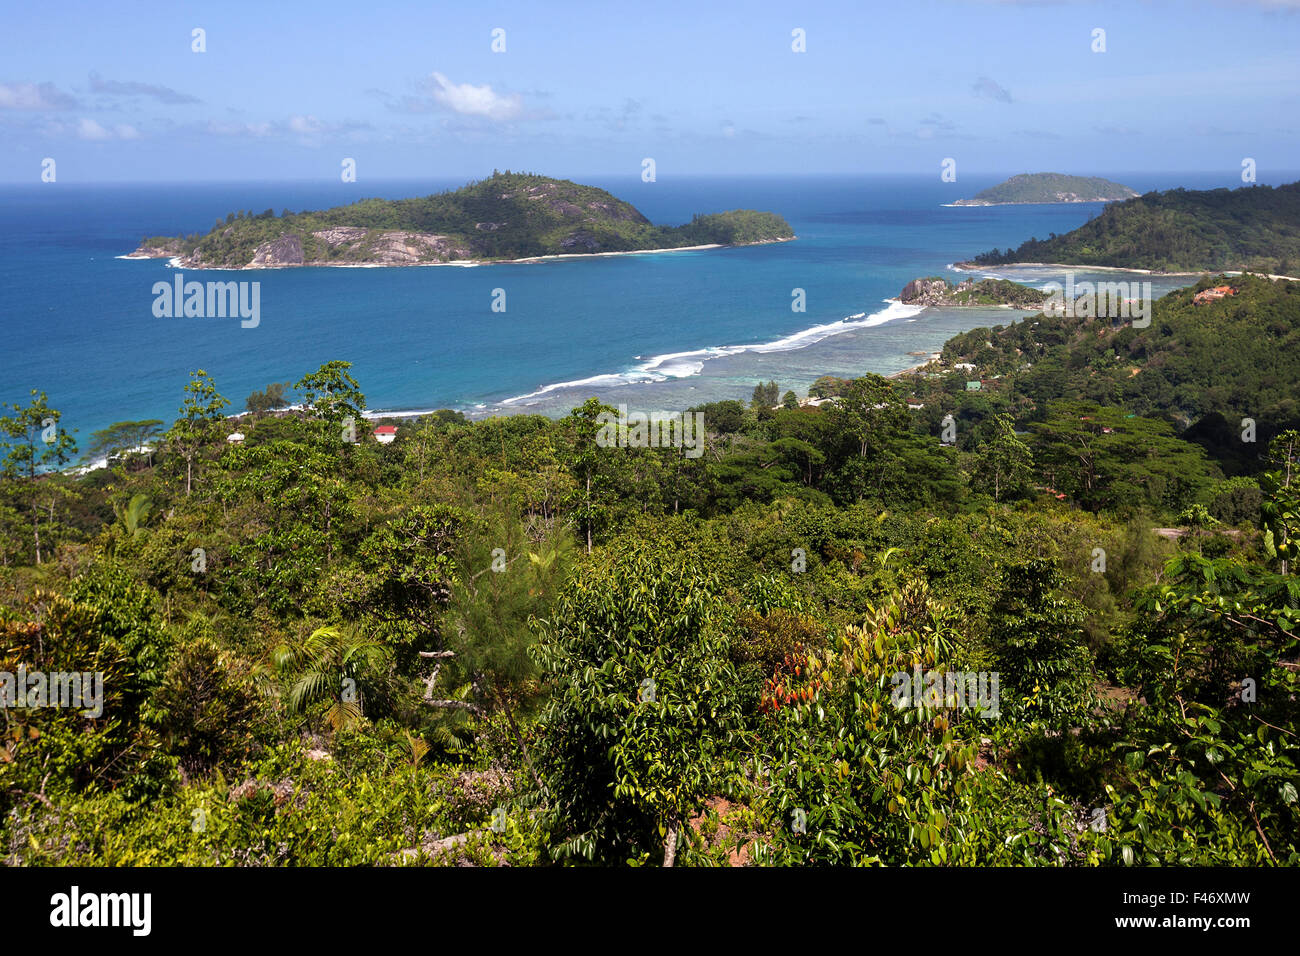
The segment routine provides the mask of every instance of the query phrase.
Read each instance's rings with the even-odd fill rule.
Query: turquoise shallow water
[[[25,402],[30,388],[44,389],[84,445],[90,432],[117,420],[175,416],[190,370],[206,368],[237,412],[250,392],[274,381],[294,380],[328,360],[349,359],[373,409],[401,412],[452,406],[474,414],[527,411],[560,414],[593,393],[608,401],[668,410],[719,397],[746,397],[760,378],[800,390],[821,374],[890,373],[916,363],[956,331],[1011,317],[965,311],[891,309],[885,301],[915,276],[943,273],[948,264],[983,250],[1073,228],[1100,210],[1095,204],[957,208],[943,205],[1001,179],[990,175],[947,185],[931,178],[757,177],[727,179],[595,180],[660,223],[681,223],[697,212],[736,208],[770,209],[787,217],[799,240],[754,247],[462,268],[300,269],[190,273],[188,278],[259,281],[262,319],[256,328],[241,328],[238,319],[156,318],[152,285],[175,274],[163,260],[123,261],[144,235],[204,231],[231,210],[323,208],[369,195],[397,198],[454,187],[457,181],[96,186],[66,183],[0,187],[0,402]],[[1232,185],[1209,177],[1114,175],[1138,189]],[[492,312],[493,289],[506,290],[507,312]],[[792,289],[806,293],[806,312],[791,312]]]
[[[949,337],[974,328],[1006,325],[1032,313],[1003,308],[944,308],[908,309],[882,302],[874,318],[888,320],[868,326],[853,322],[847,331],[825,336],[812,344],[775,350],[746,350],[701,361],[698,375],[640,384],[587,384],[562,388],[495,407],[491,410],[515,410],[560,416],[592,394],[611,404],[624,404],[638,410],[681,410],[701,402],[728,399],[749,400],[755,383],[776,380],[782,393],[791,388],[802,396],[819,376],[858,377],[868,372],[889,375],[925,362]],[[1075,283],[1106,281],[1150,282],[1150,295],[1155,299],[1192,281],[1183,276],[1155,277],[1135,273],[1108,271],[1103,273],[1074,270]],[[996,275],[1039,288],[1052,281],[1065,285],[1064,269],[1032,268],[998,268]],[[952,269],[942,271],[953,283],[967,276]]]

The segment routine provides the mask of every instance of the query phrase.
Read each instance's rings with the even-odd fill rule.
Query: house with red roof
[[[1201,304],[1228,296],[1232,296],[1236,294],[1236,289],[1228,285],[1221,285],[1212,288],[1204,290],[1196,294],[1193,299],[1194,304]]]

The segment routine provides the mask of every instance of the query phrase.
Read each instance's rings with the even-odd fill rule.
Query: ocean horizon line
[[[56,183],[44,183],[33,177],[20,179],[0,179],[0,187],[17,186],[47,189],[51,186],[222,186],[252,184],[265,185],[282,184],[297,187],[316,185],[340,185],[337,175],[323,175],[319,177],[252,177],[193,179],[152,177],[136,179],[102,179],[69,180],[63,177]],[[678,180],[718,179],[727,180],[858,178],[889,178],[933,180],[934,175],[931,171],[875,170],[801,170],[785,172],[777,170],[752,172],[674,172],[672,178]],[[450,181],[471,181],[491,176],[490,172],[479,171],[470,173],[407,174],[364,177],[352,185]],[[1130,169],[1078,169],[1073,174],[1093,176],[1153,175],[1168,176],[1208,176],[1224,174],[1222,169],[1181,169],[1134,168]],[[628,180],[641,183],[639,169],[598,172],[547,171],[539,174],[566,179]],[[1025,172],[1009,167],[1001,170],[963,169],[961,178],[1004,177]],[[1288,180],[1292,177],[1300,177],[1300,167],[1272,170],[1269,179]]]

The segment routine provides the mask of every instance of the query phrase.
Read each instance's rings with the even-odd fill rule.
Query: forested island
[[[964,206],[979,206],[1013,204],[1038,204],[1100,202],[1108,202],[1136,197],[1138,193],[1129,187],[1098,177],[1074,176],[1056,173],[1018,174],[1000,184],[981,191],[970,199],[957,200],[953,205]]]
[[[956,307],[1004,306],[1023,309],[1042,307],[1048,297],[1048,293],[1008,280],[1000,279],[964,280],[954,285],[937,276],[913,279],[899,294],[899,301],[903,304]]]
[[[684,226],[655,226],[633,206],[602,189],[548,177],[507,171],[452,191],[420,198],[397,200],[369,199],[323,211],[275,214],[273,210],[232,212],[204,236],[146,237],[132,255],[142,257],[178,257],[183,267],[228,269],[294,266],[365,265],[401,266],[466,261],[506,261],[547,256],[642,251],[712,245],[734,246],[794,239],[793,229],[776,213],[739,210],[697,215]]]
[[[702,404],[706,454],[639,440],[594,397],[559,420],[525,415],[472,422],[450,410],[376,429],[348,362],[335,361],[250,396],[238,421],[210,375],[194,369],[173,423],[122,422],[92,437],[111,466],[79,475],[61,470],[77,453],[42,392],[0,414],[0,673],[101,673],[97,705],[59,706],[8,679],[0,754],[0,852],[11,865],[788,865],[1243,866],[1300,864],[1300,586],[1300,283],[1221,275],[1158,300],[1150,326],[1046,314],[954,337],[936,362],[905,378],[820,379],[814,407],[766,382],[752,400]]]
[[[1179,189],[1151,193],[1106,207],[1099,215],[1073,231],[1043,240],[1032,238],[1013,249],[987,251],[961,266],[982,266],[1012,263],[1051,263],[1101,266],[1166,272],[1239,270],[1291,276],[1300,266],[1300,182],[1276,187],[1257,185],[1203,191]]]

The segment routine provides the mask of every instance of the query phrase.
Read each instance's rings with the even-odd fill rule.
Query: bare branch
[[[483,712],[482,708],[471,702],[455,700],[438,700],[427,698],[422,698],[422,703],[435,708],[442,709],[462,709],[467,711],[476,715],[481,715]]]

